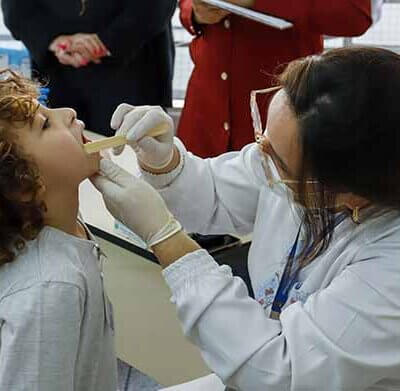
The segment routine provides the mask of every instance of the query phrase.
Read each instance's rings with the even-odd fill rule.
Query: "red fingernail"
[[[66,43],[60,43],[56,46],[59,48],[63,50],[66,50],[68,46]]]

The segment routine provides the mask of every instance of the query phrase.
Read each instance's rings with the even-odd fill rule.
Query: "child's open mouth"
[[[87,139],[83,133],[82,132],[82,136],[81,134],[83,144],[89,143],[91,140],[88,139],[88,137]]]

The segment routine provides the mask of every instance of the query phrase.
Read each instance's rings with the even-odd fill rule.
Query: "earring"
[[[359,224],[360,224],[359,215],[359,209],[360,209],[359,207],[355,207],[352,212],[352,219],[354,223]]]

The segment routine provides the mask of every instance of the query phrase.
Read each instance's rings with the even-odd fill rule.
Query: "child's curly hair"
[[[18,128],[32,122],[39,105],[36,100],[38,96],[38,84],[26,79],[9,69],[0,69],[0,265],[13,261],[17,253],[23,249],[26,241],[34,239],[38,234],[43,226],[43,214],[45,210],[45,204],[38,200],[38,193],[42,187],[39,172],[36,166],[18,146]]]

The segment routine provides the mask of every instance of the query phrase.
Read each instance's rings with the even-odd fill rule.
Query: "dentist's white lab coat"
[[[232,233],[241,235],[253,232],[253,241],[249,254],[248,265],[256,300],[251,299],[242,280],[233,277],[228,266],[219,266],[206,251],[200,250],[188,255],[164,270],[164,276],[172,291],[172,299],[176,306],[184,332],[199,348],[206,363],[226,384],[243,391],[279,391],[400,390],[400,211],[378,210],[372,206],[361,211],[361,225],[356,225],[349,217],[337,227],[329,249],[303,270],[290,294],[279,321],[269,318],[271,305],[289,252],[295,239],[300,223],[298,213],[288,197],[276,195],[266,184],[256,145],[249,145],[240,152],[229,153],[214,159],[202,160],[187,153],[180,142],[176,140],[184,160],[184,168],[171,184],[159,190],[172,212],[188,231],[204,233]],[[158,186],[169,181],[168,175],[154,176],[144,174],[145,179]],[[244,258],[236,262],[247,262]]]

